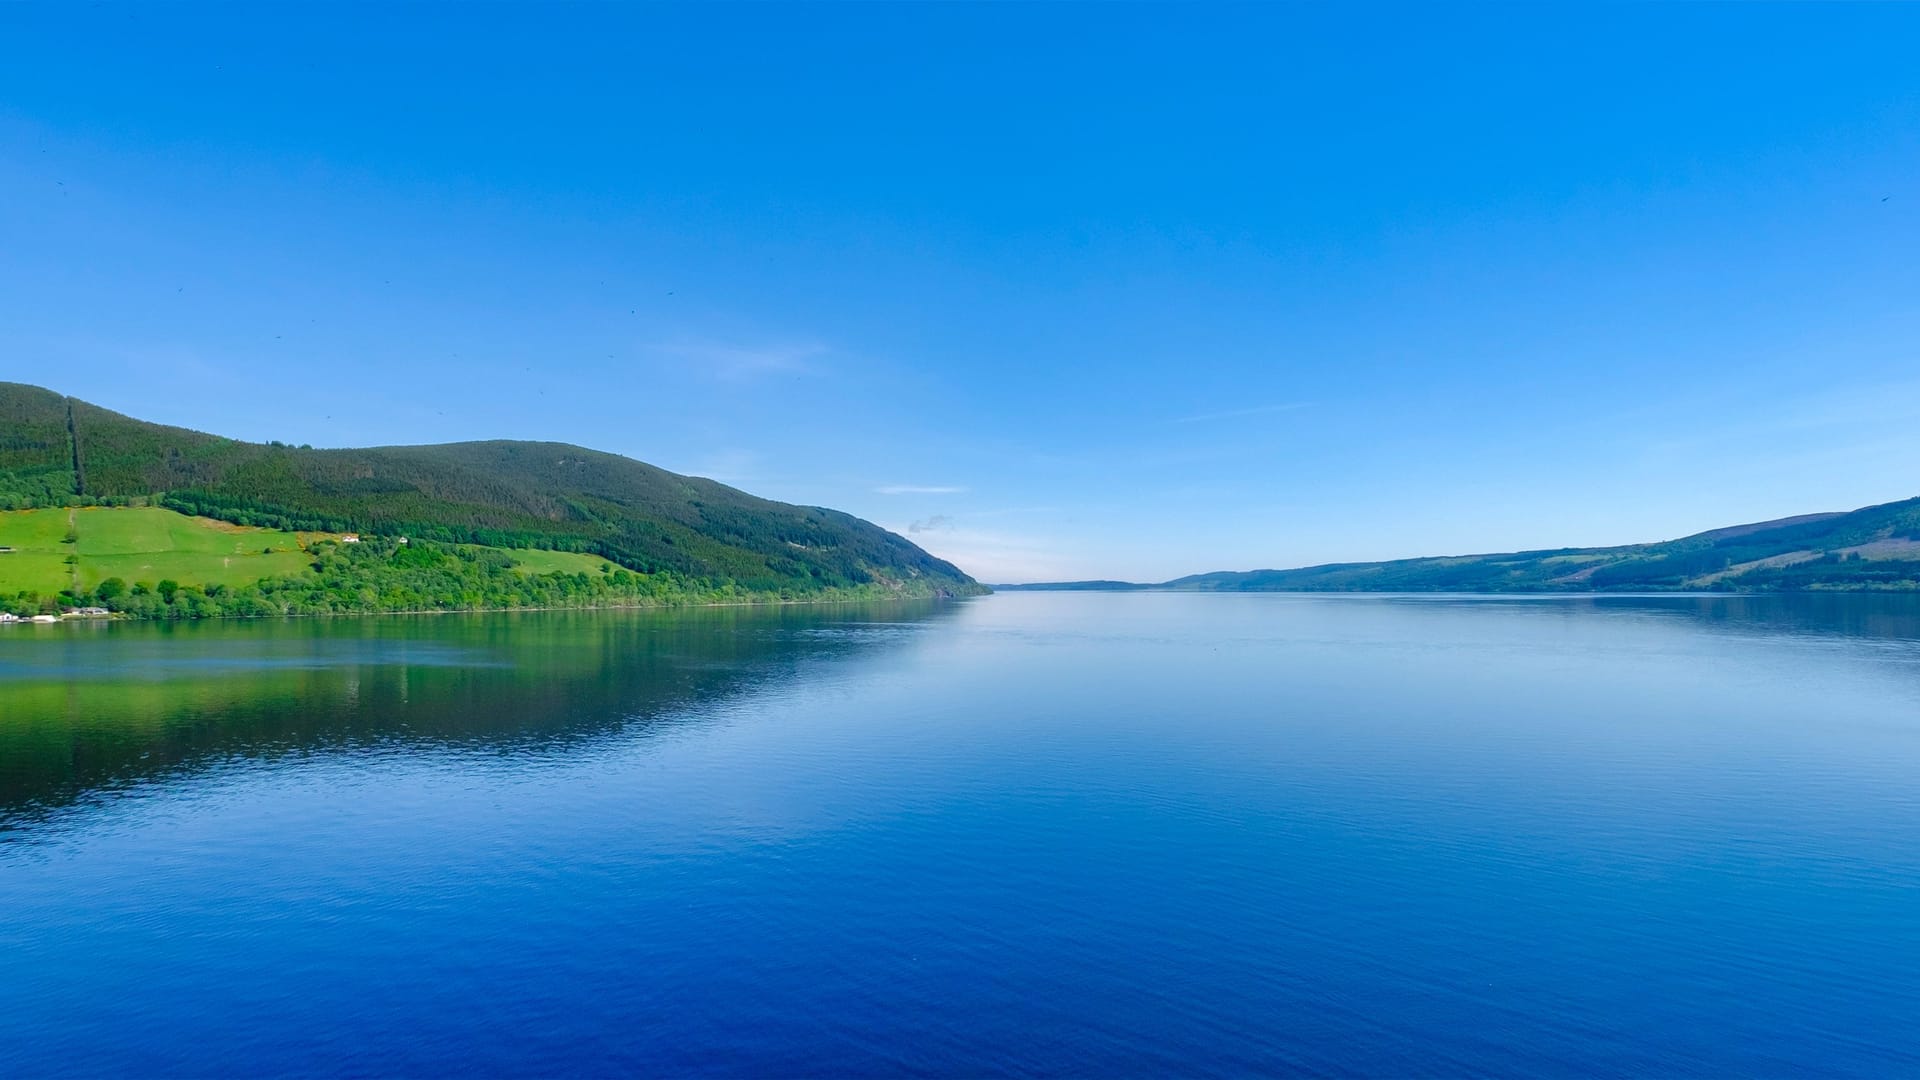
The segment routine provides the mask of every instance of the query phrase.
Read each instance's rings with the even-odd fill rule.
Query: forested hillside
[[[59,504],[78,493],[65,398],[44,389],[14,384],[0,384],[0,510]]]
[[[0,508],[149,502],[193,515],[289,531],[355,532],[454,543],[583,552],[643,574],[666,573],[720,587],[760,591],[884,587],[918,595],[979,591],[969,576],[897,535],[842,512],[768,501],[710,480],[678,475],[626,458],[560,443],[493,442],[329,450],[245,442],[141,421],[36,387],[0,383]]]

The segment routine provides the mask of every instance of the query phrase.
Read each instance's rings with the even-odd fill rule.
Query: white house
[[[341,543],[360,543],[360,538],[358,534],[350,533],[341,535]]]

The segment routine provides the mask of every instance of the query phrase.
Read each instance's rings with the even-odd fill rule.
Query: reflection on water
[[[1688,619],[1704,624],[1715,631],[1736,634],[1776,634],[1848,637],[1894,642],[1920,642],[1920,598],[1910,594],[1836,593],[1809,592],[1792,594],[1675,594],[1552,596],[1404,595],[1378,598],[1352,597],[1362,601],[1377,599],[1392,603],[1465,607],[1505,604],[1519,609],[1571,616],[1589,613]]]
[[[215,761],[384,747],[476,750],[578,740],[673,720],[687,708],[802,677],[808,669],[899,644],[928,623],[953,616],[955,607],[930,603],[722,608],[682,612],[630,611],[156,624],[71,624],[27,630],[0,639],[0,837],[23,821],[99,789],[110,789]]]
[[[1920,1076],[1920,597],[1398,597],[1133,593],[1004,595],[951,604],[44,628],[0,635],[0,1071],[22,1075],[1403,1075]]]

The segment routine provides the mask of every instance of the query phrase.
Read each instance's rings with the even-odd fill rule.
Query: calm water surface
[[[1920,1066],[1920,601],[1901,597],[1517,599],[1013,594],[948,605],[0,629],[0,1073],[41,1074],[1083,1074],[1916,1075]]]

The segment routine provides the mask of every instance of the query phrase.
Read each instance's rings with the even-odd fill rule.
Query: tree
[[[164,602],[171,604],[181,587],[179,583],[171,579],[163,579],[157,584],[157,589]]]
[[[127,589],[127,583],[120,577],[110,577],[99,584],[95,591],[96,597],[103,603],[117,598],[125,593]]]

